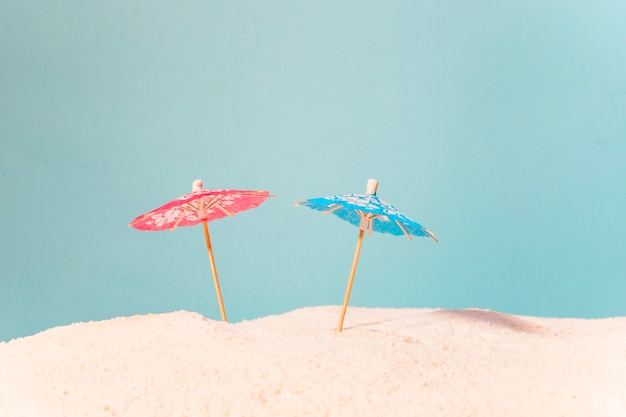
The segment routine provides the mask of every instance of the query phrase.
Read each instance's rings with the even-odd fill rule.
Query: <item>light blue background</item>
[[[364,191],[369,177],[380,180],[378,195],[437,234],[442,243],[377,234],[365,238],[350,305],[377,307],[475,307],[526,315],[592,317],[626,315],[626,7],[623,1],[409,1],[405,2],[341,1],[294,2],[290,1],[67,1],[59,2],[0,0],[0,341],[31,334],[53,326],[125,315],[190,310],[220,319],[201,228],[180,228],[174,232],[142,233],[127,226],[133,218],[191,190],[191,180],[202,177],[206,188],[268,189],[276,197],[255,210],[209,224],[228,317],[234,322],[312,305],[342,304],[358,230],[337,218],[291,205],[297,199]]]

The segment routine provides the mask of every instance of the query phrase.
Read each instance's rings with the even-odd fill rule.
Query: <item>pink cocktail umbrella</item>
[[[203,226],[206,244],[216,291],[220,308],[222,320],[227,321],[225,309],[219,284],[207,222],[228,216],[233,217],[240,212],[257,207],[264,202],[267,198],[271,197],[268,191],[242,190],[208,190],[202,189],[202,179],[193,181],[192,192],[185,195],[149,212],[139,216],[131,222],[130,226],[143,231],[160,231],[168,229],[172,230],[179,226],[194,226],[201,222]]]

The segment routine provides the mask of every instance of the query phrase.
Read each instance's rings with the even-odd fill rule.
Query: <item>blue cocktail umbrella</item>
[[[324,214],[332,213],[358,227],[360,231],[355,252],[338,328],[341,333],[355,273],[365,230],[371,235],[373,231],[398,235],[405,235],[410,241],[412,236],[427,236],[438,242],[434,234],[423,226],[401,213],[393,206],[377,197],[376,193],[378,181],[371,179],[368,181],[366,194],[353,194],[341,195],[297,201],[295,205],[308,207],[320,211]]]

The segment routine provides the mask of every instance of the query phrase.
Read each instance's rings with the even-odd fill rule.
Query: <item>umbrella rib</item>
[[[424,228],[423,230],[428,234],[428,236],[432,238],[435,242],[439,243],[439,241],[433,233],[427,229]]]
[[[216,194],[218,195],[214,195],[211,199],[207,201],[204,196],[197,201],[203,203],[198,205],[197,207],[193,206],[197,214],[198,212],[198,217],[201,218],[208,214],[206,211],[216,205],[218,201],[225,197],[225,195],[221,194]],[[201,210],[205,211],[205,215],[201,215],[200,212]]]
[[[226,208],[219,204],[214,204],[216,205],[212,206],[218,209],[230,217],[234,217],[235,215],[235,214],[228,210]]]
[[[206,208],[210,208],[212,207],[223,198],[226,196],[222,194],[217,194],[219,195],[215,195],[208,203],[206,207]]]
[[[355,210],[355,211],[359,216],[360,217],[359,228],[360,230],[364,231],[366,230],[368,225],[366,223],[365,226],[363,221],[367,221],[367,217],[365,213],[363,211],[359,210]],[[366,228],[362,229],[360,228],[363,227],[363,224],[365,227]]]
[[[395,219],[396,224],[397,224],[402,231],[409,240],[412,240],[411,236],[410,236],[402,225],[399,221],[400,220]]]
[[[174,224],[171,228],[172,231],[177,228],[180,223],[188,211],[186,208],[184,208]]]
[[[254,196],[271,198],[275,198],[277,196],[270,195],[266,192],[268,191],[263,191],[253,190],[255,191],[244,192],[240,192],[241,195],[250,196]]]
[[[361,210],[355,210],[357,214],[363,218],[369,219],[367,218],[369,218],[374,215],[372,213],[368,213]]]
[[[322,212],[323,215],[328,214],[333,212],[343,207],[342,205],[336,204],[331,204],[328,209]]]
[[[154,212],[148,212],[138,218],[132,222],[131,221],[130,226],[133,226],[142,222],[146,219],[150,217],[153,213]]]

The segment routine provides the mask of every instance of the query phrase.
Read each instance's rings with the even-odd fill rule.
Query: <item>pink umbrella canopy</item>
[[[129,225],[141,231],[160,231],[168,229],[172,230],[179,226],[192,226],[202,223],[204,230],[206,244],[222,318],[223,321],[227,321],[224,305],[219,284],[207,222],[228,216],[233,217],[237,213],[257,207],[271,196],[268,191],[242,190],[202,190],[202,180],[194,180],[192,187],[192,192],[185,195],[151,211],[135,218]]]
[[[193,191],[149,212],[135,218],[130,224],[134,228],[144,231],[161,231],[167,229],[174,229],[179,226],[194,226],[204,220],[213,221],[227,216],[232,217],[237,213],[257,207],[264,202],[267,198],[271,197],[268,191],[242,190],[222,190],[202,189],[202,180],[196,180],[193,184]]]

